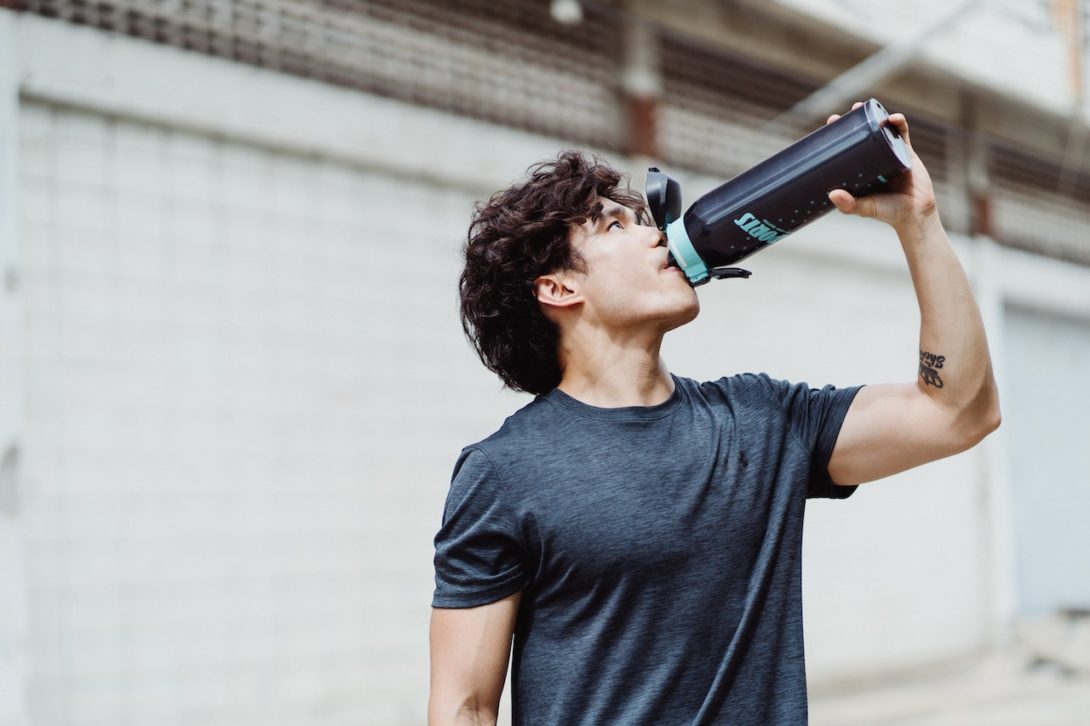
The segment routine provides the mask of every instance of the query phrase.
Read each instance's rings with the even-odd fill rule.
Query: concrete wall
[[[0,625],[0,642],[17,643],[0,664],[14,674],[13,724],[419,724],[425,712],[432,546],[455,454],[462,445],[485,436],[528,398],[504,392],[462,340],[455,311],[458,250],[473,204],[565,143],[85,29],[0,11],[0,33],[14,39],[19,154],[0,163],[17,182],[19,221],[2,239],[17,244],[21,335],[4,351],[18,361],[12,400],[25,400],[15,491],[21,506],[0,523],[0,534],[22,543],[0,560],[27,617]],[[1010,485],[1001,435],[969,453],[864,487],[848,502],[813,502],[806,531],[804,592],[811,680],[829,682],[969,652],[994,638],[1014,612]],[[675,373],[703,378],[752,369],[816,385],[911,381],[916,377],[918,314],[897,239],[880,224],[831,216],[752,260],[753,278],[701,287],[702,317],[668,339],[665,355]],[[985,240],[956,240],[961,257],[973,275],[998,356],[1006,299],[1090,319],[1089,271],[1001,250]],[[689,200],[716,180],[685,178]],[[643,185],[635,160],[614,159]]]

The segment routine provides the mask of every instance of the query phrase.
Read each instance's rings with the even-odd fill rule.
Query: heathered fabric
[[[512,672],[513,723],[522,725],[635,724],[805,724],[807,717],[801,590],[801,548],[806,497],[847,498],[856,488],[833,485],[826,467],[848,407],[860,387],[816,389],[749,373],[704,383],[675,376],[675,393],[660,406],[605,409],[586,405],[555,389],[510,416],[495,435],[464,449],[456,465],[440,529],[436,536],[434,608],[461,608],[487,604],[523,589],[515,633]]]

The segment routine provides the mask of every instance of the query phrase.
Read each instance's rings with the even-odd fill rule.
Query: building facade
[[[462,339],[456,312],[459,251],[474,203],[517,178],[529,164],[571,146],[595,150],[629,172],[637,189],[650,162],[680,177],[687,200],[779,149],[822,120],[791,110],[876,51],[873,43],[781,3],[762,17],[741,3],[678,2],[671,14],[648,4],[583,3],[580,24],[557,24],[545,2],[96,2],[8,0],[0,13],[0,624],[0,723],[41,726],[80,724],[410,724],[425,719],[432,547],[453,462],[461,446],[489,434],[528,398],[503,391]],[[827,688],[980,652],[1013,639],[1021,616],[1086,606],[1090,580],[1072,575],[1086,546],[1088,393],[1081,379],[1090,368],[1090,174],[1068,151],[1070,122],[1048,106],[949,72],[931,62],[909,65],[860,91],[908,112],[915,144],[939,186],[941,213],[978,294],[1003,395],[1004,426],[973,451],[864,487],[849,501],[811,504],[804,558],[808,670],[813,688]],[[816,385],[915,380],[919,319],[911,283],[896,237],[881,224],[831,215],[749,261],[753,279],[705,285],[700,319],[669,337],[664,355],[676,373],[708,379],[748,370]]]

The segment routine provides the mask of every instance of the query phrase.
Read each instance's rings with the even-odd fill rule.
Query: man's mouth
[[[661,262],[662,269],[667,269],[671,267],[671,262],[673,258],[669,246],[668,241],[665,235],[662,235],[657,245],[657,248],[662,248],[665,252],[662,263]],[[678,266],[674,265],[672,266],[676,268]]]
[[[670,261],[671,257],[668,251],[663,257],[660,267],[664,270],[671,268]],[[679,268],[674,267],[675,270]]]

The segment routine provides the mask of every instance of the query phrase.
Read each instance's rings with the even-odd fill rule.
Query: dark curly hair
[[[540,162],[527,169],[528,179],[493,195],[486,203],[477,202],[464,249],[465,266],[460,278],[460,313],[464,331],[486,367],[498,374],[507,387],[535,394],[545,394],[559,383],[561,374],[557,351],[559,330],[544,314],[531,286],[538,276],[562,270],[586,271],[584,259],[570,245],[569,232],[588,219],[596,221],[603,209],[596,197],[605,197],[632,209],[640,221],[649,220],[643,196],[629,188],[626,178],[602,160],[571,150],[561,152],[556,159]]]

